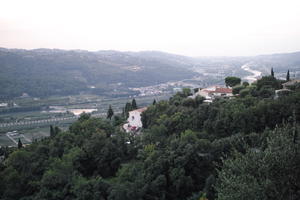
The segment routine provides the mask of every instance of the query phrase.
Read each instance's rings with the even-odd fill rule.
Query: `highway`
[[[48,125],[54,124],[60,122],[70,122],[75,121],[80,117],[78,116],[73,116],[71,117],[61,117],[45,119],[28,121],[23,121],[7,123],[0,123],[0,129],[9,129],[14,128],[16,129],[20,127],[32,127],[36,126],[45,125],[50,124]],[[101,117],[106,116],[106,113],[95,113],[91,115],[93,116],[91,117]],[[114,114],[118,114],[121,112],[117,112]]]

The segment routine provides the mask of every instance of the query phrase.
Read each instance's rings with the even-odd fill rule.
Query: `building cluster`
[[[197,96],[201,96],[205,98],[204,102],[209,103],[210,103],[214,100],[220,98],[230,98],[234,96],[231,88],[227,88],[219,86],[213,86],[205,88],[199,90],[198,92],[194,93],[195,94],[189,97],[192,98],[196,98]]]
[[[196,98],[197,96],[201,96],[205,98],[204,102],[209,103],[218,98],[228,98],[233,97],[232,90],[231,88],[226,88],[219,86],[210,86],[212,87],[205,88],[200,90],[193,95],[188,98]],[[139,109],[133,110],[129,112],[129,116],[126,123],[123,125],[123,129],[127,132],[136,132],[142,128],[141,114],[148,109],[146,108],[148,107],[144,107]]]

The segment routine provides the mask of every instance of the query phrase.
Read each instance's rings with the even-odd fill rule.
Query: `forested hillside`
[[[44,97],[52,95],[61,95],[78,94],[81,92],[88,92],[100,95],[110,94],[112,90],[118,90],[118,94],[127,93],[129,87],[139,87],[152,85],[173,80],[180,80],[193,77],[195,73],[190,70],[191,64],[187,57],[156,52],[140,53],[109,51],[97,51],[99,52],[54,50],[48,49],[27,50],[3,49],[0,49],[0,97],[16,97],[20,96],[24,93],[37,97]]]
[[[250,73],[240,68],[246,63],[251,63],[251,68],[257,69],[265,74],[269,73],[269,69],[273,67],[278,77],[284,77],[288,68],[290,69],[291,77],[295,78],[300,76],[299,68],[300,64],[299,52],[283,54],[267,55],[252,57],[205,57],[195,58],[154,51],[134,52],[104,51],[93,52],[77,50],[41,49],[29,50],[0,48],[0,99],[8,99],[21,96],[24,92],[33,97],[48,97],[52,95],[68,95],[86,93],[107,96],[132,96],[139,93],[130,89],[140,87],[151,86],[170,81],[180,81],[198,76],[197,81],[204,81],[210,84],[215,84],[221,82],[225,76],[246,76]]]
[[[300,88],[297,84],[290,92],[281,94],[274,99],[274,90],[281,88],[282,81],[277,80],[273,77],[264,77],[252,86],[244,84],[239,96],[233,99],[220,99],[210,104],[203,103],[203,98],[199,97],[195,99],[187,98],[190,94],[189,88],[182,91],[172,97],[167,101],[161,101],[149,106],[147,110],[142,114],[143,128],[141,135],[128,134],[120,130],[123,116],[116,116],[111,120],[107,120],[92,118],[88,115],[82,115],[65,133],[57,129],[51,131],[51,136],[24,148],[14,149],[1,148],[1,153],[6,158],[0,165],[0,198],[8,200],[19,199],[28,200],[87,199],[134,200],[132,199],[202,200],[251,200],[255,199],[274,200],[290,199],[295,200],[300,198],[300,164],[299,145],[300,93]]]

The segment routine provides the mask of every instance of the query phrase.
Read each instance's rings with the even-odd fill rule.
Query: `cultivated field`
[[[76,120],[73,113],[69,112],[65,112],[66,110],[79,109],[98,109],[94,114],[98,117],[105,116],[109,105],[111,105],[115,113],[120,113],[127,102],[131,102],[132,98],[110,98],[93,95],[76,95],[78,96],[56,97],[52,97],[45,99],[37,99],[31,98],[17,99],[13,100],[15,104],[20,107],[38,106],[42,106],[46,109],[41,110],[14,112],[0,112],[0,146],[16,146],[19,138],[24,145],[32,142],[30,141],[38,140],[44,137],[48,137],[50,133],[49,129],[50,125],[55,125],[64,130],[68,129],[69,125]],[[157,101],[170,98],[166,95],[160,95],[162,96],[157,96],[135,97],[137,103],[140,108],[151,104],[155,98]],[[8,132],[12,132],[15,131],[19,134],[12,135]],[[9,126],[3,126],[9,124]]]

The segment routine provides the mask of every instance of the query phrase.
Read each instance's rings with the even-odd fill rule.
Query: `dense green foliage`
[[[220,99],[210,104],[205,104],[202,97],[188,98],[191,92],[188,88],[171,97],[168,101],[160,101],[150,106],[142,115],[143,129],[141,134],[130,134],[119,130],[123,120],[120,116],[116,116],[111,120],[95,119],[84,113],[66,132],[59,131],[50,137],[26,147],[9,153],[7,149],[1,149],[0,153],[5,154],[5,159],[0,165],[0,198],[8,200],[17,199],[27,200],[32,199],[100,199],[119,200],[146,199],[187,200],[212,199],[229,200],[242,199],[299,199],[300,186],[299,181],[299,139],[297,133],[297,119],[300,119],[300,92],[295,91],[274,99],[274,94],[267,96],[260,90],[267,88],[273,91],[282,86],[277,84],[278,80],[267,77],[252,85],[244,85],[244,90],[250,90],[245,94],[229,100]],[[128,102],[127,109],[133,105]]]
[[[227,77],[225,78],[225,82],[226,86],[228,86],[232,87],[238,85],[240,85],[241,81],[241,79],[237,77],[234,77],[230,76],[232,77]]]
[[[219,177],[217,184],[218,200],[239,200],[266,199],[279,200],[286,199],[295,200],[300,199],[299,186],[300,188],[300,169],[299,140],[295,138],[295,132],[292,127],[288,126],[287,127],[275,129],[274,131],[267,130],[262,134],[259,145],[257,144],[252,147],[246,148],[246,153],[235,152],[232,158],[223,161],[224,165],[219,172]]]

